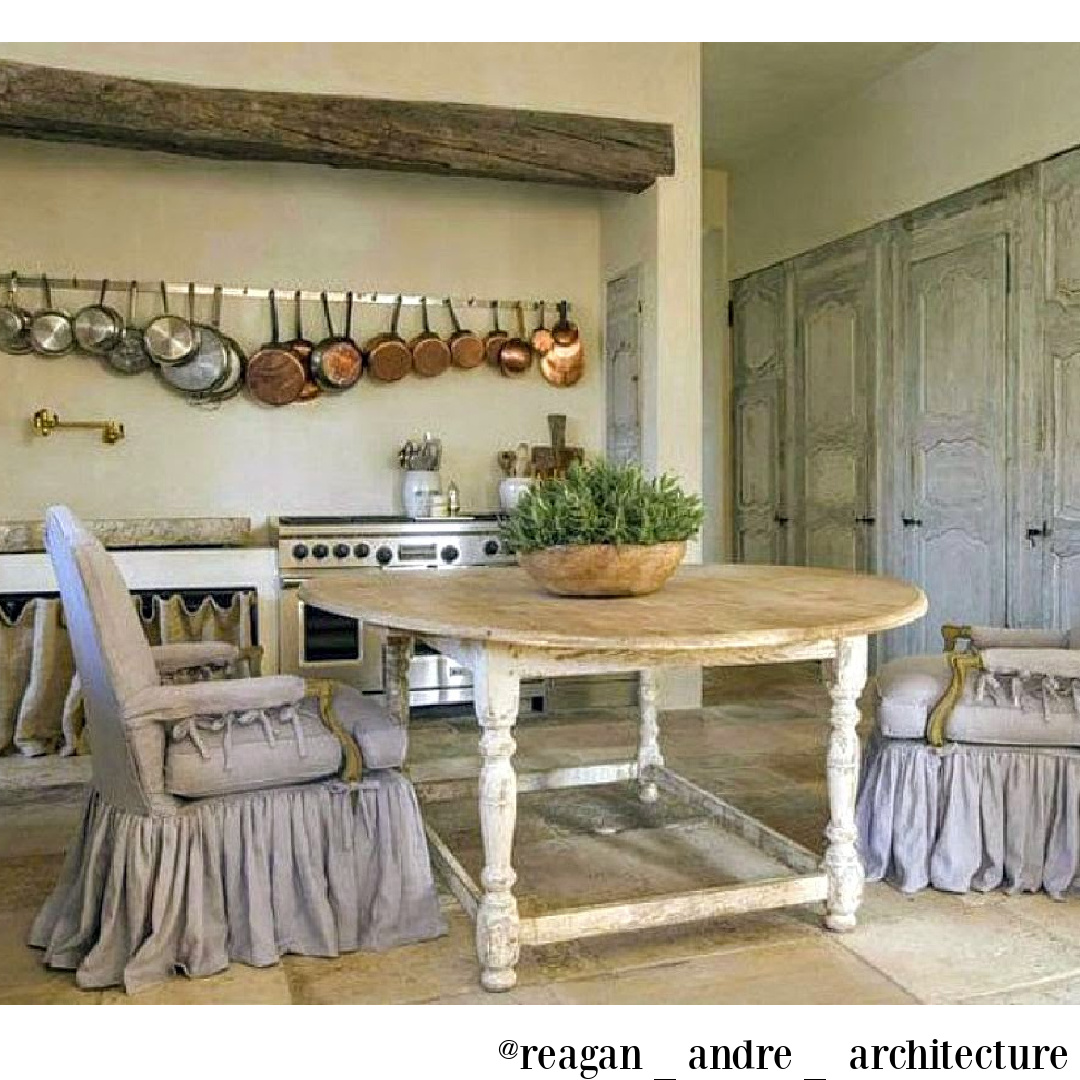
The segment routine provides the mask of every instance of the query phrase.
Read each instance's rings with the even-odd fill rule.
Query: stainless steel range
[[[280,665],[282,673],[337,679],[351,683],[367,693],[381,693],[386,685],[380,637],[353,620],[311,607],[298,597],[303,582],[331,574],[392,572],[445,573],[461,567],[512,566],[516,561],[500,541],[495,513],[418,521],[399,517],[280,517],[277,523],[277,553],[282,592],[280,627]],[[461,704],[473,701],[471,673],[449,658],[418,642],[409,672],[410,700],[412,707]],[[545,683],[538,682],[522,686],[522,711],[543,711]]]

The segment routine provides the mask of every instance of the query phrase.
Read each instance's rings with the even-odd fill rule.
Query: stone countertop
[[[119,549],[195,547],[247,547],[257,543],[250,518],[183,517],[179,518],[152,518],[102,519],[86,521],[86,525],[108,548]],[[41,520],[0,521],[0,554],[14,554],[44,551],[43,534],[44,525]]]

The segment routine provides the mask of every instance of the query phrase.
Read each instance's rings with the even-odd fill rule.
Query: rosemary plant
[[[656,479],[647,479],[637,465],[615,466],[599,458],[584,465],[572,463],[565,479],[541,481],[525,492],[502,525],[502,536],[512,550],[525,553],[556,546],[579,545],[645,545],[686,540],[698,533],[704,516],[700,498],[683,492],[676,478],[667,473]]]

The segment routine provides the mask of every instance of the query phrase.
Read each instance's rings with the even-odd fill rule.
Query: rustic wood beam
[[[342,168],[376,169],[558,184],[632,192],[645,190],[658,177],[675,172],[672,125],[583,115],[432,102],[410,102],[358,97],[212,88],[0,61],[0,135],[51,141],[67,141],[222,159],[306,162]]]

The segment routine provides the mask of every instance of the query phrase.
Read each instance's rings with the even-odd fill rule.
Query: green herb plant
[[[598,458],[586,464],[572,463],[565,478],[541,481],[524,493],[501,527],[502,537],[513,551],[526,553],[556,546],[579,545],[646,545],[690,539],[700,530],[704,511],[699,497],[685,493],[674,476],[667,474],[649,480],[637,465],[616,466]]]

